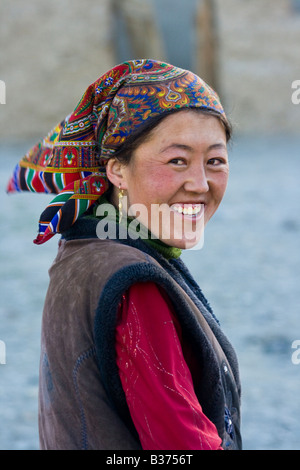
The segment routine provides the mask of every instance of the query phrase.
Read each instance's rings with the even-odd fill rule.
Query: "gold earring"
[[[123,215],[123,203],[124,191],[125,190],[121,189],[121,183],[119,186],[118,200],[119,218],[119,224],[121,223]]]

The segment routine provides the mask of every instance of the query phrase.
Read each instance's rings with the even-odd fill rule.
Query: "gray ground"
[[[231,152],[231,178],[226,196],[217,214],[206,229],[204,248],[200,251],[191,251],[184,254],[184,259],[201,285],[224,329],[236,348],[239,357],[243,387],[243,433],[245,449],[300,449],[300,366],[292,363],[292,342],[300,338],[300,278],[300,252],[299,248],[300,220],[299,204],[300,200],[300,139],[277,138],[237,139]],[[48,269],[55,254],[58,238],[53,239],[44,246],[34,246],[31,240],[35,237],[37,219],[51,196],[28,194],[7,196],[4,192],[6,182],[15,164],[31,144],[24,144],[0,147],[1,170],[0,177],[1,222],[0,269],[1,274],[0,295],[0,339],[6,343],[6,364],[0,364],[0,449],[38,449],[37,411],[39,344],[41,313],[48,280]]]

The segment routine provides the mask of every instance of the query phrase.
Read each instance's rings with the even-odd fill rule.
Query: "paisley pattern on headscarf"
[[[109,187],[105,169],[105,164],[124,143],[131,134],[149,119],[157,115],[176,109],[197,107],[213,109],[219,113],[225,114],[218,96],[201,78],[191,72],[156,60],[144,59],[125,62],[113,68],[89,86],[73,112],[55,127],[45,138],[30,149],[17,165],[7,187],[7,192],[24,191],[51,193],[58,194],[46,208],[40,217],[38,237],[33,242],[40,244],[48,240],[56,233],[62,233],[71,227],[80,216],[86,212]]]

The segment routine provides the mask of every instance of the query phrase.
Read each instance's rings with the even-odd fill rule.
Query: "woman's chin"
[[[204,238],[204,234],[198,234],[200,233],[196,234],[191,234],[191,236],[190,237],[186,236],[179,239],[178,238],[166,239],[161,238],[160,240],[164,242],[166,244],[172,247],[177,248],[184,250],[192,249],[196,250],[197,249],[202,249],[203,245]]]

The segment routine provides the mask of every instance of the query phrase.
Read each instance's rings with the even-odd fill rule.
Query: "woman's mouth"
[[[193,218],[197,218],[203,215],[205,205],[201,203],[202,204],[198,204],[190,203],[182,204],[176,203],[171,206],[171,210],[181,215]]]

